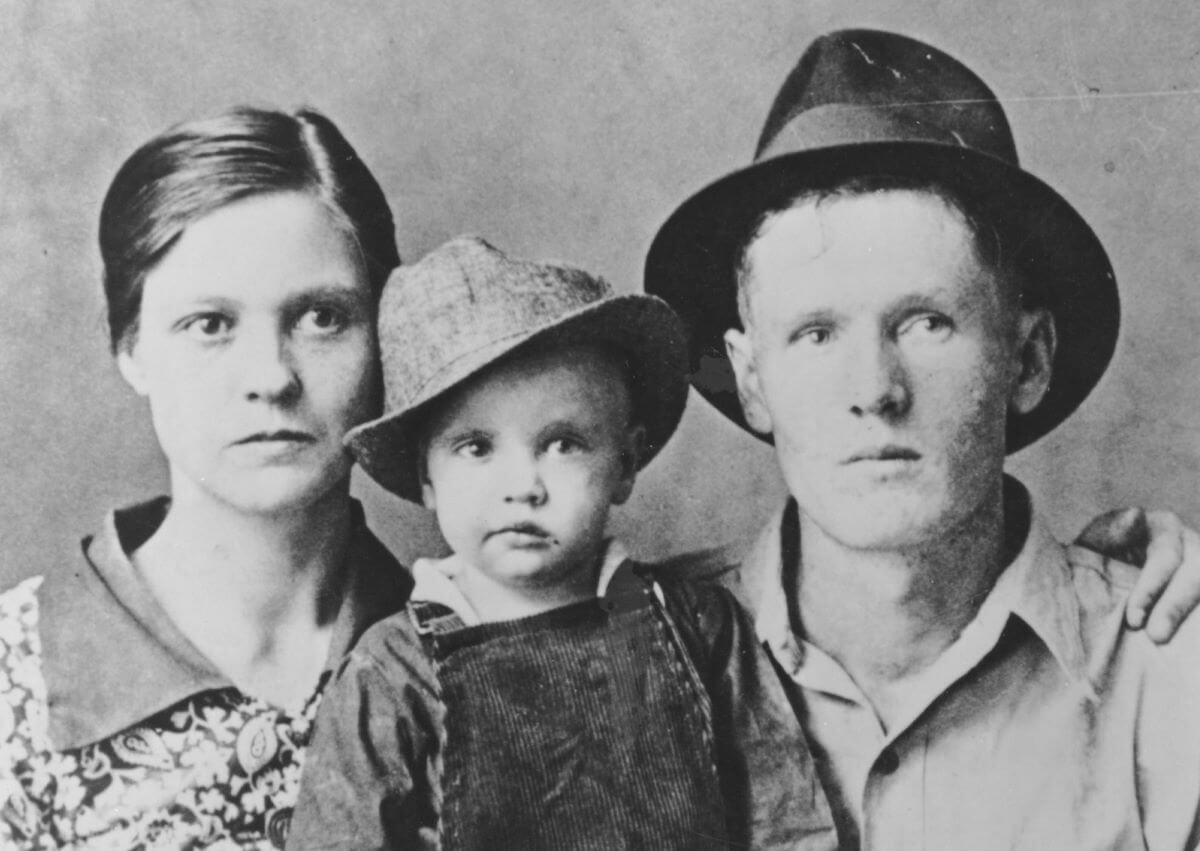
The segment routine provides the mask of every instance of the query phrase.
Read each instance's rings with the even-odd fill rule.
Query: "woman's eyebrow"
[[[330,281],[311,285],[289,295],[287,300],[292,302],[329,300],[349,302],[355,302],[367,299],[370,295],[369,291],[362,287],[349,282]]]

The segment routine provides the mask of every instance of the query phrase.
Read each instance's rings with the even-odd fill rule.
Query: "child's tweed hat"
[[[570,266],[514,260],[477,237],[459,237],[439,247],[415,264],[395,269],[381,296],[378,324],[385,397],[384,416],[350,430],[345,442],[365,471],[383,487],[409,501],[420,502],[418,428],[431,403],[476,373],[525,346],[601,344],[623,355],[631,382],[635,418],[646,430],[646,447],[639,465],[647,463],[671,436],[681,417],[687,399],[687,350],[682,325],[671,307],[656,297],[638,294],[617,295],[605,281]]]

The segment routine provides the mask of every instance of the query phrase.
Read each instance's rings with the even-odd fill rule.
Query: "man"
[[[684,203],[662,227],[647,260],[647,290],[671,301],[690,324],[695,387],[734,421],[772,440],[792,498],[741,569],[742,592],[756,610],[758,631],[791,693],[809,738],[840,846],[848,848],[1195,848],[1200,835],[1200,624],[1189,620],[1167,646],[1121,627],[1134,570],[1053,540],[1033,509],[1026,489],[1002,472],[1005,455],[1038,439],[1068,417],[1099,380],[1115,348],[1120,306],[1108,257],[1086,222],[1049,186],[1020,169],[1008,124],[994,95],[969,69],[929,45],[888,33],[847,30],[817,39],[785,83],[767,120],[754,165],[719,180]]]

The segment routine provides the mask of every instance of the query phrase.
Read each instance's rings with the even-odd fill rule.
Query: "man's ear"
[[[631,496],[638,472],[641,466],[641,459],[645,457],[646,451],[646,434],[644,426],[636,424],[630,426],[625,430],[621,455],[622,468],[620,477],[614,490],[612,501],[612,505],[623,505]]]
[[[1014,413],[1026,414],[1037,408],[1048,390],[1052,376],[1053,362],[1057,344],[1056,328],[1053,315],[1046,307],[1023,310],[1018,319],[1017,373],[1014,380],[1010,400],[1010,408]]]
[[[746,422],[755,431],[766,436],[773,431],[770,415],[764,401],[751,339],[747,332],[731,328],[726,331],[724,336],[726,351],[736,379],[739,399]]]
[[[121,342],[116,355],[117,366],[123,378],[138,395],[146,396],[148,392],[144,368],[138,355],[136,343],[132,344]]]

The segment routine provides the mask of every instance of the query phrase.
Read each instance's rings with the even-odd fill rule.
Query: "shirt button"
[[[889,775],[895,772],[899,766],[899,758],[895,750],[891,748],[886,748],[878,757],[876,763],[876,770],[883,775]]]

